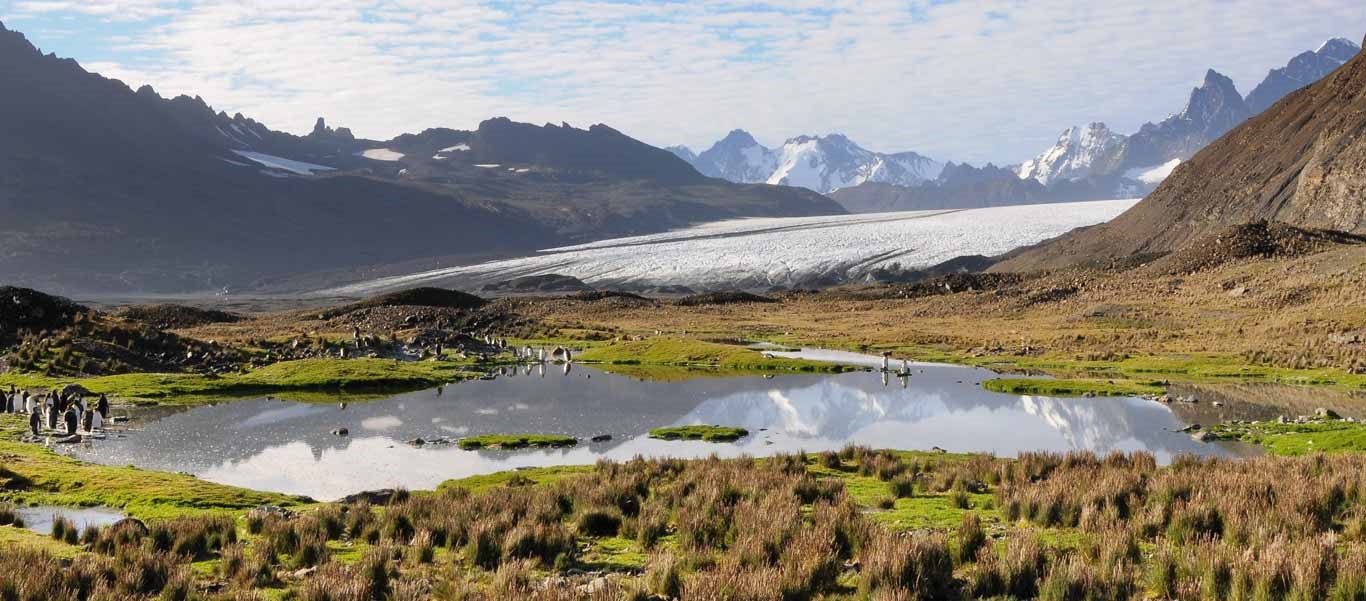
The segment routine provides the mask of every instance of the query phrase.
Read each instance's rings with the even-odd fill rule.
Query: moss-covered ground
[[[1148,382],[1129,380],[1017,378],[995,378],[983,382],[982,387],[987,390],[1004,393],[1062,397],[1071,396],[1137,396],[1161,394],[1165,389],[1162,382]]]
[[[1220,439],[1241,441],[1260,445],[1273,455],[1296,456],[1317,453],[1355,453],[1366,452],[1366,423],[1336,419],[1315,419],[1302,423],[1292,421],[1287,423],[1271,422],[1221,424],[1214,427],[1213,432]]]
[[[732,442],[749,435],[749,431],[743,428],[713,425],[686,425],[655,428],[649,431],[649,437],[664,440],[700,440],[710,442]]]
[[[489,449],[494,450],[512,450],[528,448],[557,448],[575,446],[578,442],[577,438],[571,436],[548,434],[488,434],[461,438],[457,443],[460,449],[469,450]]]
[[[135,373],[87,378],[64,378],[22,373],[0,373],[0,385],[49,391],[70,384],[80,384],[96,394],[104,393],[122,400],[153,400],[162,404],[196,404],[227,397],[255,394],[279,394],[300,400],[310,400],[309,393],[362,393],[423,388],[480,376],[479,366],[469,361],[398,361],[383,359],[361,358],[357,359],[308,359],[276,363],[244,373],[215,376],[190,373]]]
[[[642,340],[593,345],[575,358],[587,362],[615,365],[672,366],[681,367],[703,367],[727,370],[819,372],[839,372],[845,370],[845,366],[834,363],[766,356],[762,351],[739,346],[678,337],[655,337]]]

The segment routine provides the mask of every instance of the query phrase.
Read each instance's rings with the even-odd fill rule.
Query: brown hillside
[[[1151,195],[1111,222],[1073,232],[1021,252],[993,267],[993,271],[1025,271],[1081,264],[1100,264],[1137,254],[1166,253],[1231,226],[1262,220],[1281,222],[1303,228],[1366,234],[1366,123],[1366,56],[1360,53],[1336,71],[1316,83],[1290,95],[1210,145],[1180,167]]]

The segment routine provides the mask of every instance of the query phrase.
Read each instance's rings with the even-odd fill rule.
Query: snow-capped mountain
[[[1063,181],[1104,180],[1119,193],[1145,194],[1155,188],[1182,162],[1244,121],[1258,114],[1291,92],[1318,81],[1356,55],[1362,48],[1348,39],[1332,38],[1312,52],[1306,51],[1291,59],[1285,67],[1272,69],[1263,81],[1245,97],[1241,96],[1232,80],[1212,69],[1208,70],[1201,85],[1193,89],[1184,108],[1157,123],[1146,123],[1134,134],[1126,136],[1112,132],[1101,123],[1093,123],[1086,128],[1071,127],[1064,131],[1055,145],[1020,166],[1016,172],[1021,178],[1034,179],[1046,185]]]
[[[702,174],[739,183],[763,183],[768,181],[772,173],[776,168],[776,160],[773,151],[761,145],[747,131],[736,129],[701,153],[691,162]]]
[[[1119,150],[1126,137],[1111,131],[1103,122],[1093,122],[1084,128],[1074,126],[1064,130],[1055,145],[1037,157],[1022,164],[1016,172],[1021,179],[1034,179],[1045,185],[1059,178],[1074,179],[1090,176],[1095,169],[1104,169]]]
[[[702,174],[742,183],[763,183],[801,187],[824,193],[868,182],[913,186],[935,179],[943,168],[943,164],[913,152],[887,154],[866,150],[839,133],[826,136],[800,136],[788,140],[780,147],[770,149],[759,143],[747,132],[737,129],[690,161]],[[686,148],[677,147],[669,149],[686,161],[688,153]]]
[[[1334,38],[1327,41],[1313,52],[1307,51],[1291,59],[1285,67],[1271,70],[1263,81],[1248,94],[1245,100],[1253,114],[1260,113],[1285,95],[1317,81],[1333,71],[1357,54],[1362,48],[1355,43],[1343,38]]]

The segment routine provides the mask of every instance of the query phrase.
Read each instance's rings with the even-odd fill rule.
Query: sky
[[[674,1],[535,0],[485,2],[456,0],[0,0],[0,22],[27,35],[41,50],[75,58],[87,68],[137,87],[148,83],[163,95],[198,94],[217,109],[247,115],[279,130],[306,134],[319,116],[362,137],[381,139],[436,126],[468,129],[495,115],[536,123],[606,124],[656,146],[685,144],[699,151],[739,127],[770,147],[801,134],[843,133],[866,148],[886,152],[912,150],[942,160],[1005,164],[1023,161],[1050,146],[1067,126],[1101,120],[1123,134],[1179,110],[1208,67],[1230,76],[1245,94],[1274,67],[1334,36],[1361,42],[1366,16],[1359,0],[1235,1],[1231,0],[1079,1],[686,0]]]

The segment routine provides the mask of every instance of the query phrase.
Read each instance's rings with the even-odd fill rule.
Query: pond
[[[126,517],[120,510],[104,507],[75,507],[39,505],[35,506],[19,506],[14,509],[23,522],[25,528],[47,536],[52,533],[54,516],[62,516],[71,521],[79,531],[84,531],[87,526],[108,526],[118,522]]]
[[[428,490],[444,480],[532,466],[590,464],[599,459],[627,460],[637,455],[686,457],[764,455],[782,451],[838,449],[850,443],[883,448],[985,452],[1007,457],[1033,450],[1149,451],[1164,463],[1180,452],[1226,456],[1250,452],[1239,446],[1201,443],[1176,430],[1186,425],[1166,405],[1138,398],[1056,398],[995,393],[982,390],[979,382],[997,376],[989,370],[952,365],[911,364],[909,379],[872,371],[795,375],[715,377],[657,380],[613,374],[589,366],[526,368],[488,380],[472,381],[360,403],[303,403],[261,398],[232,401],[175,412],[135,413],[131,430],[68,450],[77,457],[101,463],[194,474],[209,481],[330,500],[356,492],[396,486]],[[464,451],[451,444],[408,444],[415,439],[433,440],[494,433],[566,434],[582,439],[578,447],[550,450]],[[653,440],[647,436],[651,427],[706,424],[745,427],[751,434],[733,443]],[[874,365],[879,357],[809,352],[805,356]],[[589,442],[598,435],[612,435],[608,442]],[[348,436],[332,434],[345,427]]]

